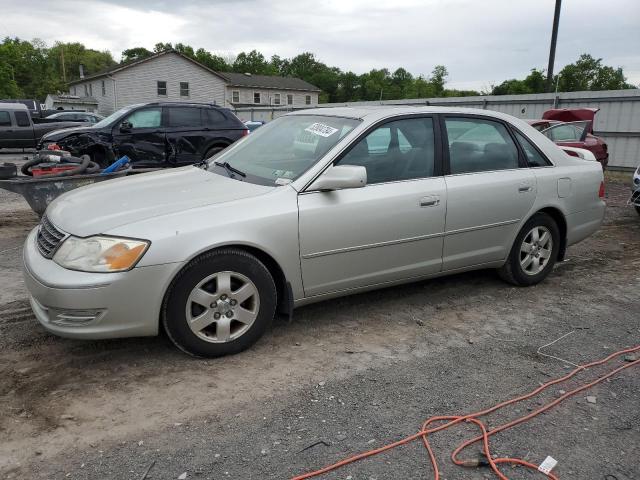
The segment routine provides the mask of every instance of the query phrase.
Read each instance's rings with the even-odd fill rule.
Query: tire
[[[551,217],[544,213],[537,213],[528,220],[517,235],[506,263],[498,271],[501,278],[506,281],[517,286],[529,286],[537,284],[546,278],[551,271],[557,259],[560,245],[560,233],[557,225]],[[538,239],[536,242],[536,230]],[[548,237],[543,236],[548,233]]]
[[[639,216],[640,214],[640,206],[636,205],[634,207],[636,211],[638,214]]]
[[[274,318],[277,302],[277,292],[274,279],[264,264],[254,256],[240,249],[221,249],[201,255],[188,264],[174,279],[165,296],[161,317],[162,324],[168,336],[175,345],[188,354],[199,357],[216,357],[238,353],[252,346],[265,332]]]
[[[208,150],[207,151],[202,160],[206,160],[210,158],[221,151],[226,147],[222,146],[215,146],[217,147],[213,147]]]

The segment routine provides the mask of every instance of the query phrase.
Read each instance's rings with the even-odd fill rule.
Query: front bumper
[[[164,294],[173,277],[181,267],[181,263],[174,263],[135,268],[127,272],[111,273],[88,273],[69,270],[42,256],[36,246],[36,228],[28,236],[23,249],[24,276],[34,314],[45,329],[57,335],[71,338],[94,339],[156,335],[158,331],[160,311]]]

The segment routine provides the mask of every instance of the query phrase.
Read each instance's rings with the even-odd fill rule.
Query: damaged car
[[[134,168],[158,168],[190,165],[211,157],[248,133],[248,129],[230,110],[209,104],[176,102],[158,102],[132,105],[123,108],[91,126],[84,126],[51,132],[44,136],[37,149],[60,149],[70,151],[73,156],[89,155],[93,161],[102,167],[108,166],[116,159],[125,155],[129,157]]]

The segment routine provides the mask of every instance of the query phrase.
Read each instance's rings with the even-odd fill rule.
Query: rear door
[[[33,129],[31,120],[28,112],[24,111],[15,111],[13,112],[16,128],[15,126],[14,132],[15,146],[19,148],[28,148],[33,147],[35,142]]]
[[[167,126],[166,135],[169,153],[169,162],[179,165],[185,165],[192,164],[201,160],[204,154],[206,139],[202,117],[203,113],[202,109],[198,107],[178,106],[164,107],[167,111]]]
[[[162,111],[162,107],[144,107],[129,114],[119,125],[115,126],[113,131],[114,141],[119,156],[126,155],[139,167],[154,167],[165,166],[167,158],[166,143]]]
[[[445,177],[447,188],[447,203],[446,224],[443,257],[443,271],[500,261],[507,257],[516,234],[532,207],[536,197],[536,179],[517,146],[509,128],[505,123],[492,118],[480,116],[444,115],[443,119],[445,163],[448,171]]]

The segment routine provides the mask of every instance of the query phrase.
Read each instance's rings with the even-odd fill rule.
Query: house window
[[[87,97],[88,95],[88,85],[86,84],[84,84],[84,96]]]
[[[183,97],[189,97],[189,83],[187,82],[180,82],[180,96]]]
[[[306,105],[310,105],[311,103],[311,95],[306,95],[305,98],[305,103]]]
[[[293,95],[291,94],[287,94],[287,104],[289,105],[293,105]]]
[[[232,103],[240,103],[240,92],[238,91],[232,91]]]
[[[76,86],[73,86],[72,91],[72,95],[75,95],[73,96],[77,95],[77,91]]]
[[[260,104],[261,102],[261,93],[259,92],[254,92],[254,104]]]
[[[89,87],[89,96],[92,97],[93,95],[92,89],[92,85],[90,82]]]
[[[280,93],[276,93],[274,94],[273,103],[276,105],[280,105],[281,101],[281,97]]]
[[[101,82],[102,96],[106,96],[106,87],[105,82],[103,79]]]
[[[166,96],[167,94],[167,82],[165,81],[157,81],[157,95],[160,96]]]

